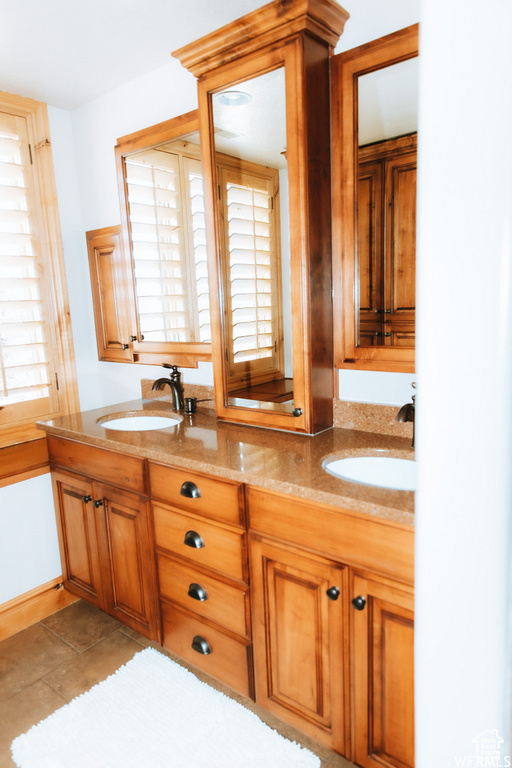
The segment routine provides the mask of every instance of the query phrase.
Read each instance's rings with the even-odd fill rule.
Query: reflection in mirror
[[[391,346],[414,347],[415,331],[415,284],[417,112],[418,82],[418,58],[413,58],[357,77],[358,101],[358,146],[356,308],[359,323],[356,333],[358,346]]]
[[[211,342],[202,172],[199,149],[199,133],[194,133],[170,142],[128,154],[124,157],[124,167],[130,240],[134,276],[139,340],[147,342]]]
[[[290,284],[289,223],[287,192],[285,94],[285,75],[282,67],[215,93],[212,100],[216,158],[216,170],[219,198],[219,256],[223,298],[226,391],[228,395],[227,404],[292,412],[293,406],[293,385]]]

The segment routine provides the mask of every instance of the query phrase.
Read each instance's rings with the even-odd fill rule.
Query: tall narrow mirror
[[[416,215],[417,115],[418,91],[418,24],[396,32],[333,58],[333,252],[335,365],[340,368],[414,372],[415,349]]]
[[[216,173],[219,203],[219,251],[226,360],[225,368],[227,405],[292,412],[293,403],[288,186],[286,151],[285,69],[281,67],[214,93],[212,99]]]
[[[418,57],[358,76],[357,83],[358,101],[357,255],[356,268],[357,307],[359,324],[356,328],[358,346],[377,346],[381,345],[414,347],[415,329],[417,125],[418,85]]]

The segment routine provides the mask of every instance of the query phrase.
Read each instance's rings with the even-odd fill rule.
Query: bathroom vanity
[[[64,417],[39,425],[47,432],[66,588],[209,674],[256,701],[321,742],[363,765],[413,765],[413,599],[414,493],[342,481],[321,468],[325,459],[381,455],[414,458],[409,439],[335,428],[313,437],[218,422],[213,411],[201,409],[164,429],[125,432],[107,428],[109,420],[121,415],[136,418],[170,411],[168,397],[133,402]]]

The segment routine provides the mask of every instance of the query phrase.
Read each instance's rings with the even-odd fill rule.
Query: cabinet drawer
[[[151,494],[152,498],[166,502],[181,509],[232,524],[240,525],[244,523],[243,510],[243,488],[241,484],[217,479],[186,470],[178,469],[150,462],[150,472]]]
[[[388,522],[367,516],[355,514],[342,508],[303,500],[275,492],[249,487],[246,492],[250,531],[292,543],[344,563],[373,571],[406,583],[414,584],[414,530],[411,526]]]
[[[251,647],[243,641],[238,641],[203,622],[195,616],[173,605],[162,603],[163,635],[163,645],[167,649],[248,697],[252,695],[252,686],[250,682],[251,658]],[[205,640],[211,653],[203,654],[192,647],[195,637],[197,642]]]
[[[159,554],[158,559],[158,565],[161,595],[206,619],[213,621],[225,628],[242,636],[247,636],[249,632],[248,608],[247,591],[208,575],[195,568]]]
[[[93,478],[140,494],[146,494],[144,460],[123,454],[52,436],[48,436],[48,445],[50,460],[52,464]]]
[[[246,581],[245,551],[245,534],[219,527],[203,519],[154,504],[153,510],[156,545],[185,558],[195,564],[215,570],[242,581]],[[187,539],[192,545],[195,533],[202,541],[204,545],[198,548],[185,544],[185,538],[188,533]]]

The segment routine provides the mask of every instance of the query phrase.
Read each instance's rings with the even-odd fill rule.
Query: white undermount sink
[[[390,489],[412,491],[416,490],[416,462],[412,460],[399,458],[376,456],[357,456],[323,462],[323,469],[335,476],[348,481]]]
[[[157,430],[176,426],[181,421],[181,417],[176,416],[148,415],[130,415],[126,416],[122,416],[108,420],[108,419],[98,422],[103,428],[121,431],[138,431]]]

